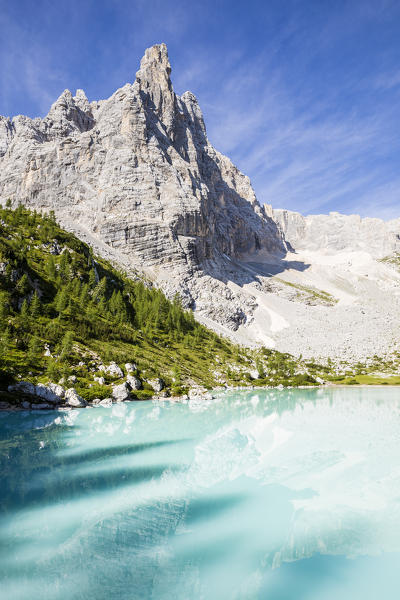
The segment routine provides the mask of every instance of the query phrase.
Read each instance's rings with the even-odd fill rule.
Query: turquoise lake
[[[1,477],[0,500],[0,596],[2,600],[115,600],[219,600],[242,599],[307,600],[397,600],[400,595],[400,388],[351,388],[222,392],[215,400],[200,403],[140,402],[71,411],[1,412],[0,419]]]

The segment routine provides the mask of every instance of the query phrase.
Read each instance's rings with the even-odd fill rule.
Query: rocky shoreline
[[[127,382],[113,386],[113,396],[102,399],[97,398],[91,401],[86,401],[72,388],[64,389],[61,385],[52,383],[35,385],[29,382],[20,382],[8,387],[8,393],[16,393],[18,400],[17,405],[1,400],[1,390],[0,394],[0,410],[16,411],[25,410],[58,410],[67,411],[79,408],[104,407],[111,407],[115,404],[127,402],[139,402],[159,400],[184,403],[191,402],[201,402],[210,401],[216,398],[215,393],[233,391],[306,389],[331,387],[335,384],[327,382],[323,384],[315,385],[289,386],[223,386],[210,391],[201,386],[196,386],[189,389],[187,394],[183,394],[179,396],[173,396],[166,390],[161,389],[144,400],[135,397]]]
[[[16,404],[1,399],[2,392],[0,390],[0,410],[47,410],[54,409],[66,411],[79,408],[102,407],[110,407],[115,404],[131,401],[143,402],[144,400],[135,397],[133,388],[128,376],[126,382],[114,385],[111,396],[103,399],[96,398],[91,401],[87,401],[79,395],[73,387],[66,389],[59,384],[52,383],[44,384],[36,384],[24,381],[8,386],[7,395],[15,394]],[[187,393],[180,396],[172,396],[164,387],[163,381],[159,379],[153,382],[154,386],[158,388],[153,395],[145,400],[167,400],[173,402],[194,400],[205,401],[215,398],[207,389],[200,386],[192,387]],[[133,376],[136,380],[136,385],[141,384],[138,378]]]

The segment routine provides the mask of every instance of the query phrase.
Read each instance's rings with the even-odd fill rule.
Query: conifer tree
[[[88,285],[89,283],[89,288],[92,289],[95,287],[97,280],[96,272],[94,268],[93,268],[90,270],[89,277]]]
[[[39,297],[36,291],[35,292],[32,298],[29,309],[30,314],[33,319],[37,319],[39,316],[41,312],[41,302]]]
[[[93,291],[93,300],[98,301],[105,296],[106,291],[107,287],[107,281],[106,277],[103,277],[96,286]]]
[[[30,288],[29,281],[26,273],[24,273],[19,280],[16,285],[16,289],[20,295],[24,296],[29,292]]]
[[[28,318],[29,316],[29,305],[26,299],[25,298],[21,306],[20,313],[21,318],[24,323]]]
[[[82,308],[86,308],[86,307],[90,300],[89,291],[89,286],[88,284],[84,284],[81,289],[80,295],[79,298],[79,303],[81,307]]]
[[[55,307],[59,315],[65,310],[68,304],[68,300],[66,288],[64,286],[57,294],[55,301]]]
[[[60,347],[60,356],[61,360],[65,360],[68,359],[72,351],[74,338],[74,335],[72,331],[67,331],[64,336],[61,342]]]
[[[3,291],[1,294],[0,292],[0,322],[2,323],[7,319],[9,312],[9,305],[8,300],[6,295]]]
[[[64,251],[61,256],[59,271],[59,273],[61,277],[64,281],[68,281],[72,278],[71,277],[70,256],[68,251],[64,250]]]
[[[28,361],[32,362],[36,360],[39,356],[41,352],[41,344],[39,338],[35,335],[33,335],[29,340],[27,357]]]
[[[58,379],[59,372],[58,369],[56,362],[54,360],[50,360],[47,365],[46,372],[46,374],[51,381]]]
[[[73,283],[71,287],[71,292],[74,297],[75,298],[79,298],[79,297],[81,290],[81,281],[76,277],[75,279],[74,277]]]
[[[50,255],[46,263],[46,272],[52,281],[53,280],[55,279],[57,274],[55,262],[53,255]]]
[[[4,358],[6,357],[9,351],[11,343],[11,337],[9,329],[7,327],[0,335],[0,355]]]

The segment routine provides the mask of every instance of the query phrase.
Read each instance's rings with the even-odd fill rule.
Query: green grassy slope
[[[141,280],[133,281],[106,261],[94,256],[90,247],[59,227],[53,215],[43,216],[22,207],[12,210],[8,208],[0,208],[0,385],[4,389],[12,380],[56,381],[74,374],[78,378],[76,387],[86,399],[109,395],[110,387],[94,384],[93,377],[99,364],[114,361],[122,366],[126,362],[136,363],[138,375],[144,380],[154,377],[162,377],[173,394],[180,393],[194,383],[212,387],[221,383],[247,385],[252,382],[263,384],[313,383],[313,377],[297,374],[297,364],[290,356],[267,350],[255,352],[235,345],[196,322],[192,312],[183,310],[178,299],[170,302],[160,290],[152,288]],[[138,397],[150,396],[150,389],[145,385]]]
[[[368,369],[365,365],[341,366],[342,375],[331,365],[322,365],[263,348],[252,350],[235,345],[196,322],[192,312],[183,310],[178,298],[170,302],[161,291],[138,278],[133,280],[104,260],[94,256],[90,247],[60,227],[52,215],[44,216],[20,207],[14,210],[0,207],[0,390],[4,391],[9,383],[23,379],[35,382],[59,381],[73,375],[77,377],[74,387],[87,400],[110,396],[111,383],[121,381],[105,374],[106,385],[99,385],[94,379],[103,365],[115,360],[122,368],[127,361],[137,365],[136,375],[144,382],[143,389],[135,393],[138,399],[150,397],[153,393],[146,380],[162,377],[170,394],[182,394],[194,383],[211,388],[220,384],[237,385],[314,385],[320,377],[333,383],[353,383],[372,371],[398,372],[399,359],[388,365],[377,360]],[[378,377],[373,382],[387,383]]]

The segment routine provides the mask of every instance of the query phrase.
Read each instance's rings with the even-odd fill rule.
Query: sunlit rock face
[[[211,290],[206,274],[224,272],[227,259],[258,251],[281,252],[285,247],[281,234],[271,216],[271,211],[259,205],[249,180],[229,160],[214,149],[208,140],[201,110],[194,95],[188,91],[180,97],[174,92],[170,77],[171,70],[166,46],[162,44],[147,49],[133,84],[128,83],[106,100],[89,103],[83,91],[79,89],[74,97],[69,90],[63,92],[43,120],[17,116],[13,120],[0,117],[0,198],[2,202],[10,198],[15,206],[19,201],[35,209],[54,210],[63,225],[104,243],[99,249],[129,266],[146,271],[171,295],[179,291],[188,304],[195,305],[206,289]],[[240,293],[228,313],[241,312]],[[214,281],[211,288],[225,286]]]
[[[400,218],[387,222],[377,218],[362,218],[358,215],[344,215],[336,212],[332,212],[326,215],[312,215],[304,216],[297,212],[280,209],[273,209],[273,217],[284,233],[285,238],[292,248],[296,250],[323,250],[329,252],[335,252],[348,250],[353,251],[365,251],[377,258],[383,258],[400,251]]]

